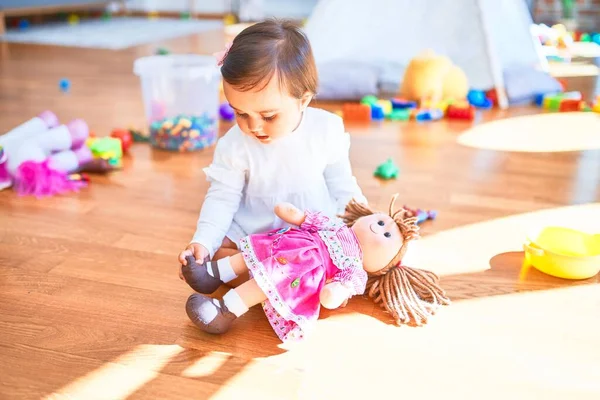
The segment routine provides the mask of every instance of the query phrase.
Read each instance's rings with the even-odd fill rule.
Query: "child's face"
[[[301,119],[302,112],[312,97],[308,95],[301,99],[291,97],[284,89],[280,89],[278,79],[274,75],[266,87],[258,91],[253,90],[244,92],[237,90],[227,83],[223,82],[224,95],[236,112],[236,121],[243,132],[266,144],[296,129]]]

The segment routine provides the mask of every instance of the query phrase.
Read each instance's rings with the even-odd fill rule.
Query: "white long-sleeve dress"
[[[324,110],[309,107],[304,112],[300,124],[294,131],[267,144],[263,144],[251,136],[244,134],[236,124],[217,143],[212,163],[204,170],[210,185],[198,219],[196,231],[191,242],[201,244],[208,249],[212,258],[226,236],[237,245],[243,237],[251,234],[288,226],[274,214],[274,205],[287,201],[302,210],[318,211],[332,217],[342,212],[352,198],[360,202],[367,202],[353,174],[349,158],[350,138],[340,117]]]

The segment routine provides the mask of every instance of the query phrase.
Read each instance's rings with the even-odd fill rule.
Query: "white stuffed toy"
[[[65,125],[60,124],[56,115],[50,111],[46,111],[0,136],[0,190],[11,187],[21,195],[49,196],[78,189],[85,185],[84,181],[71,179],[70,174],[93,159],[92,151],[85,145],[89,132],[87,124],[82,119],[76,119]]]

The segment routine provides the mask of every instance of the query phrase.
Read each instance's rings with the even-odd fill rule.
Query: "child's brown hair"
[[[407,251],[407,245],[410,241],[419,237],[416,217],[410,218],[405,218],[406,210],[402,208],[394,212],[394,203],[398,195],[394,195],[390,203],[388,215],[398,224],[403,240],[399,252],[385,267],[374,273],[369,273],[369,276],[366,289],[369,297],[391,314],[397,324],[422,325],[426,323],[429,317],[433,315],[439,306],[449,304],[450,300],[438,283],[439,279],[437,275],[429,271],[409,267],[402,265],[401,261]],[[377,212],[367,206],[352,200],[347,206],[345,212],[341,217],[350,228],[360,217],[371,215]]]
[[[276,73],[281,89],[285,88],[291,96],[300,99],[306,94],[315,95],[318,82],[316,66],[309,40],[299,27],[293,21],[285,20],[269,19],[246,28],[236,36],[223,61],[221,72],[224,80],[239,91],[259,90],[265,87]]]

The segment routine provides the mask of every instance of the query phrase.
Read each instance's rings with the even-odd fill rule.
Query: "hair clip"
[[[213,54],[217,59],[217,64],[218,66],[222,66],[225,59],[232,45],[231,41],[230,43],[227,43],[224,50],[214,53]]]

